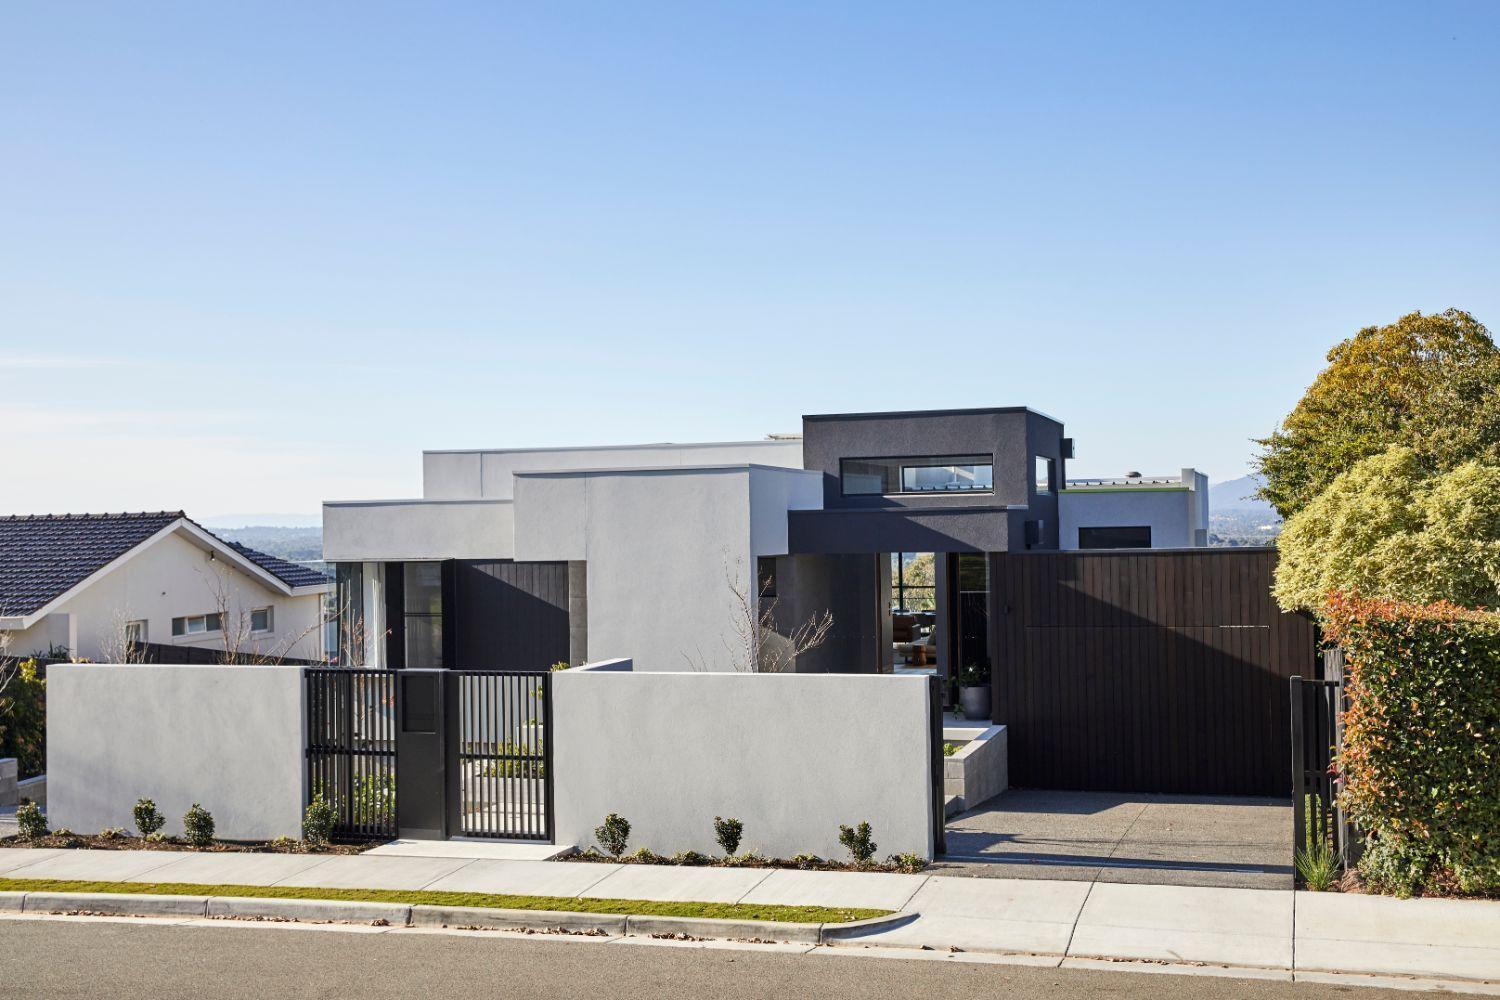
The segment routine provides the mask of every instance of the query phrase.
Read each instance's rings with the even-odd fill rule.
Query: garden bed
[[[690,851],[672,855],[661,855],[644,848],[616,857],[591,849],[569,854],[555,860],[571,862],[732,868],[783,869],[811,871],[874,872],[916,874],[926,869],[926,863],[913,855],[899,861],[857,863],[836,861],[809,855],[789,859],[767,858],[754,854],[731,856],[709,856]]]
[[[85,835],[55,831],[42,837],[28,838],[16,835],[0,839],[0,848],[26,848],[169,851],[211,853],[251,853],[356,855],[378,845],[379,841],[344,844],[314,844],[288,838],[258,842],[215,841],[206,846],[194,846],[179,838],[144,838],[127,835]]]

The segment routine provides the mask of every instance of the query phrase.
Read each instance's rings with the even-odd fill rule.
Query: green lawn
[[[189,883],[148,883],[45,879],[0,879],[0,891],[41,892],[112,893],[360,901],[527,910],[648,915],[813,923],[842,923],[885,915],[893,911],[879,909],[830,907],[602,899],[412,890],[352,889],[275,886],[216,885]]]

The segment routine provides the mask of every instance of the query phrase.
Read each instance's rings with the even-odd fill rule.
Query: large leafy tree
[[[1444,600],[1468,607],[1496,607],[1500,602],[1500,465],[1471,462],[1432,476],[1415,450],[1398,446],[1356,463],[1288,521],[1279,538],[1275,591],[1279,604],[1290,610],[1317,610],[1332,591],[1426,603]]]
[[[1276,432],[1257,442],[1263,448],[1257,463],[1266,483],[1259,494],[1287,518],[1302,510],[1339,475],[1355,463],[1397,444],[1411,448],[1428,473],[1443,472],[1471,460],[1500,463],[1500,354],[1487,329],[1470,314],[1452,309],[1432,316],[1414,312],[1387,326],[1365,328],[1329,351],[1329,362]]]

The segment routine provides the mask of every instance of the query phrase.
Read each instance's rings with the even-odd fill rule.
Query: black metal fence
[[[939,677],[933,676],[929,678],[928,689],[930,766],[935,856],[946,852],[946,809],[944,735],[943,720],[944,704],[942,682]]]
[[[456,683],[457,789],[460,805],[459,830],[467,836],[550,841],[553,824],[552,767],[549,735],[552,721],[551,675],[545,672],[450,671],[450,682]]]
[[[306,689],[306,752],[309,796],[320,796],[338,811],[333,834],[338,839],[366,839],[396,836],[397,830],[396,803],[396,727],[395,672],[383,670],[343,669],[309,669],[303,672]]]
[[[1295,676],[1290,679],[1294,823],[1293,838],[1293,856],[1327,846],[1346,866],[1357,861],[1360,840],[1352,832],[1338,804],[1338,783],[1333,764],[1342,744],[1342,716],[1347,706],[1344,687],[1342,650],[1324,652],[1324,678],[1316,679]]]

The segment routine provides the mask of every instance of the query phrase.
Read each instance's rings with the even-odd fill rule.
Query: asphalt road
[[[357,933],[243,926],[184,927],[103,921],[0,920],[0,983],[6,998],[109,998],[113,1000],[192,998],[333,998],[359,1000],[417,997],[520,998],[526,999],[601,997],[617,1000],[652,997],[725,998],[808,998],[919,997],[926,1000],[1012,995],[1029,998],[1203,998],[1407,998],[1411,993],[1366,988],[1122,972],[1046,969],[1013,966],[670,947],[633,946],[576,940],[543,941],[503,934],[468,936]]]

